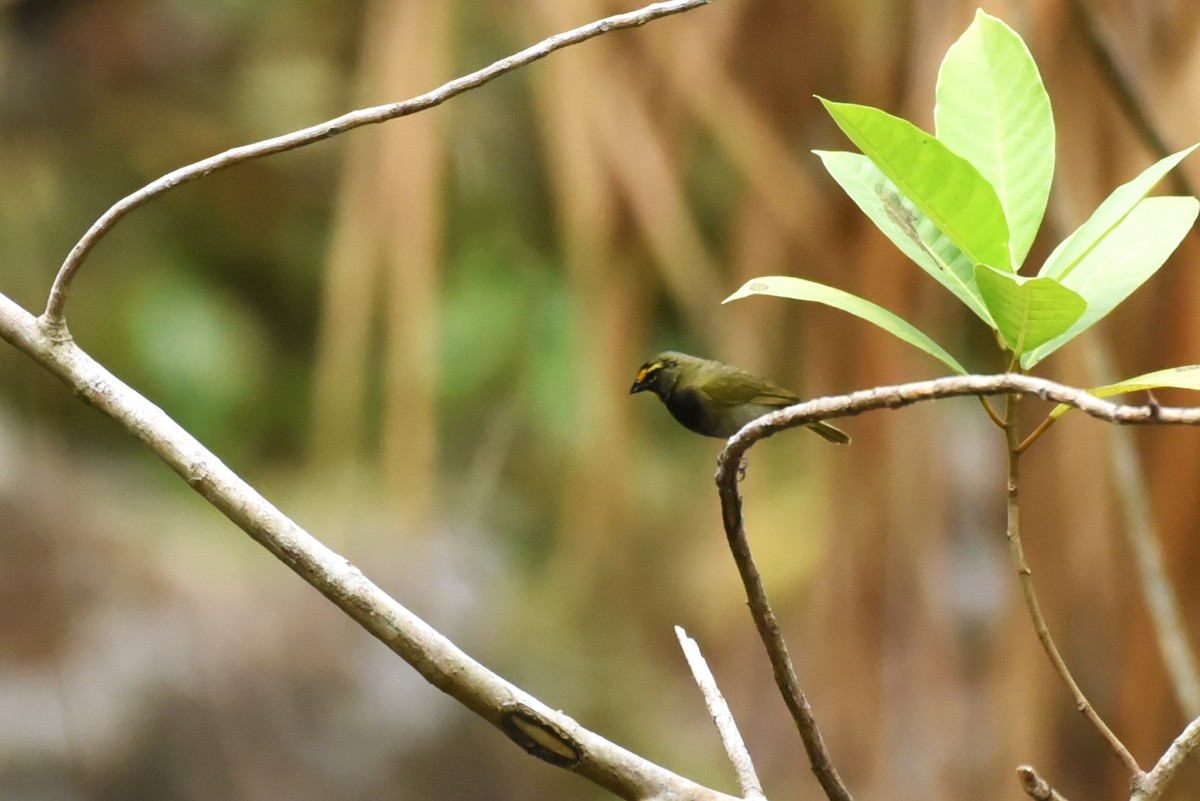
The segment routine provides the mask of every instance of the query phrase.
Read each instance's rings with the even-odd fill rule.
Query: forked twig
[[[829,799],[849,800],[850,796],[833,765],[808,702],[802,691],[774,614],[767,599],[761,576],[750,552],[743,522],[742,503],[737,478],[745,454],[755,443],[783,430],[816,421],[856,415],[884,408],[895,409],[933,399],[966,396],[983,397],[1018,393],[1072,406],[1093,417],[1115,423],[1200,425],[1200,408],[1179,408],[1119,405],[1087,394],[1086,390],[1022,374],[1009,373],[992,376],[958,376],[864,390],[846,395],[825,397],[801,403],[759,418],[731,437],[719,456],[716,476],[725,532],[747,593],[750,609],[770,660],[777,685],[792,716],[806,748],[811,766]]]

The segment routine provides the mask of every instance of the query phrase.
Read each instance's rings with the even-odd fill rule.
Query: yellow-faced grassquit
[[[793,393],[767,380],[726,364],[677,352],[668,351],[657,355],[641,367],[629,393],[650,391],[659,397],[676,420],[691,431],[710,437],[729,438],[749,422],[772,411],[799,403],[801,399]],[[820,420],[806,426],[829,441],[842,444],[850,443],[850,437],[839,429]]]

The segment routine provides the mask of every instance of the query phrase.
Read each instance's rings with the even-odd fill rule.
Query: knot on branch
[[[581,758],[580,749],[573,739],[555,725],[524,705],[517,705],[502,714],[500,723],[502,730],[526,752],[552,765],[570,768],[578,764]]]

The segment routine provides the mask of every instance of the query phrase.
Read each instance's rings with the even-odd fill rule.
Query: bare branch
[[[741,511],[741,501],[736,484],[741,462],[740,455],[730,461],[729,453],[736,440],[747,432],[746,427],[730,441],[722,452],[718,467],[717,480],[720,488],[723,524],[732,553],[746,592],[752,616],[768,654],[776,684],[796,724],[807,754],[811,768],[829,801],[853,801],[829,754],[807,698],[801,689],[794,667],[748,543]],[[734,482],[731,490],[723,482],[728,477]]]
[[[755,443],[780,431],[816,421],[853,416],[880,409],[895,409],[923,402],[952,397],[975,396],[989,397],[1014,392],[1068,405],[1098,419],[1120,424],[1145,424],[1200,425],[1200,407],[1177,407],[1118,404],[1091,396],[1086,390],[1045,379],[1016,373],[954,376],[896,385],[882,386],[843,395],[827,396],[797,404],[765,415],[748,424],[728,441],[719,458],[717,482],[724,489],[736,489],[733,481],[739,461]]]
[[[1193,720],[1173,742],[1151,771],[1145,774],[1140,780],[1135,782],[1130,801],[1157,801],[1162,795],[1167,786],[1186,758],[1200,746],[1200,717]]]
[[[118,422],[157,455],[207,501],[413,667],[432,684],[504,732],[526,751],[552,764],[566,768],[625,799],[664,801],[733,801],[731,796],[700,786],[606,740],[487,669],[368,580],[360,570],[291,521],[155,405],[131,389],[71,342],[49,336],[33,316],[0,294],[0,336],[25,353],[73,389],[80,398]]]
[[[168,173],[114,204],[89,229],[69,253],[55,278],[41,322],[47,331],[61,336],[66,301],[72,280],[95,245],[129,212],[174,188],[216,171],[247,161],[305,146],[362,126],[389,121],[434,107],[457,95],[479,87],[502,75],[541,59],[553,52],[614,30],[644,25],[648,22],[707,4],[711,0],[670,0],[649,5],[638,10],[611,16],[553,36],[477,71],[455,79],[431,91],[405,101],[356,110],[314,126],[248,145],[239,146]]]
[[[676,626],[675,631],[682,650],[720,735],[724,747],[734,767],[743,798],[747,801],[765,801],[765,797],[748,751],[731,712],[695,640],[689,637],[682,627]]]
[[[898,408],[934,399],[972,395],[981,397],[1017,393],[1073,406],[1096,418],[1116,423],[1157,423],[1200,425],[1200,408],[1173,408],[1118,405],[1089,395],[1085,390],[1022,374],[1004,374],[993,376],[957,376],[873,389],[808,401],[761,417],[731,437],[719,456],[716,476],[725,532],[747,593],[750,610],[771,662],[776,682],[801,735],[812,768],[829,799],[843,801],[851,798],[833,765],[808,702],[801,689],[777,621],[767,599],[760,574],[750,552],[743,523],[742,502],[736,479],[745,454],[756,442],[782,430],[825,419],[855,415],[874,410]]]

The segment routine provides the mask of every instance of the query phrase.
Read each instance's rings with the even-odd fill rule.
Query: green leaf
[[[1062,279],[1073,271],[1079,263],[1109,235],[1113,232],[1164,176],[1199,145],[1193,146],[1161,159],[1131,181],[1115,189],[1096,209],[1089,218],[1054,250],[1039,271],[1039,275]]]
[[[974,264],[929,218],[900,193],[894,184],[864,155],[847,152],[814,151],[831,175],[855,203],[903,253],[956,296],[990,327],[995,325],[983,304],[975,287]]]
[[[789,276],[770,276],[752,279],[723,302],[764,294],[805,301],[816,302],[842,310],[873,324],[936,358],[956,372],[965,375],[968,371],[952,356],[933,340],[908,322],[884,308],[853,294],[816,282]]]
[[[1087,302],[1087,309],[1071,327],[1062,334],[1025,354],[1021,364],[1028,368],[1040,361],[1105,316],[1147,280],[1161,267],[1193,225],[1200,210],[1200,201],[1191,197],[1152,197],[1143,200],[1113,229],[1077,261],[1075,267],[1061,279],[1062,284],[1080,295]]]
[[[1014,271],[1024,261],[1043,219],[1052,180],[1055,160],[1055,131],[1050,102],[1034,59],[1020,36],[1002,21],[979,10],[970,26],[948,51],[939,70],[934,113],[937,138],[951,150],[969,161],[994,188],[1008,223],[1012,264]]]
[[[1101,398],[1132,392],[1164,387],[1195,390],[1200,390],[1200,365],[1185,365],[1147,373],[1112,384],[1087,389],[1089,394]],[[1052,410],[1049,416],[1056,419],[1075,407],[1065,404],[1061,404]]]
[[[899,190],[939,227],[973,263],[986,263],[1001,269],[1011,269],[1012,260],[1008,248],[1008,227],[1002,206],[994,188],[969,161],[956,154],[935,138],[905,120],[869,106],[834,102],[819,98],[841,129]]]
[[[1072,326],[1086,310],[1087,305],[1083,298],[1053,279],[1026,277],[1003,272],[983,264],[976,266],[976,280],[983,300],[997,323],[998,331],[1014,355],[1018,356],[1060,335]]]

